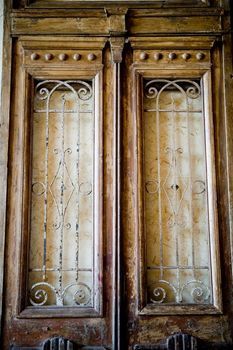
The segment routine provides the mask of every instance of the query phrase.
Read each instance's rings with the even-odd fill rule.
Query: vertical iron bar
[[[160,279],[163,279],[163,267],[164,263],[163,260],[163,233],[162,220],[162,216],[161,189],[161,178],[160,174],[161,170],[160,163],[160,120],[159,103],[159,99],[160,95],[159,93],[157,97],[156,95],[156,121],[157,141],[157,152],[158,172],[158,191],[159,217],[159,225],[160,245]]]
[[[44,203],[44,224],[43,243],[43,280],[46,280],[46,269],[47,249],[47,220],[48,190],[48,154],[49,134],[49,111],[50,93],[47,97],[46,106],[46,124],[45,126],[46,130],[45,141],[46,145],[45,154],[45,182]]]
[[[61,187],[60,206],[61,204],[60,211],[61,218],[60,235],[59,258],[59,286],[58,291],[60,296],[62,292],[62,276],[63,256],[63,245],[64,225],[64,206],[63,208],[64,202],[64,176],[65,158],[64,153],[65,155],[64,144],[64,114],[65,104],[66,100],[64,94],[62,97],[62,104],[61,125],[62,136],[61,155]]]
[[[178,304],[181,300],[180,299],[180,278],[179,257],[179,241],[177,231],[177,219],[178,221],[177,214],[178,214],[179,206],[177,208],[177,192],[178,191],[174,190],[175,198],[175,207],[174,205],[175,210],[173,210],[174,220],[175,235],[176,251],[176,256],[177,276],[177,291],[176,300]],[[175,112],[174,99],[173,95],[171,95],[172,103],[172,152],[173,172],[173,186],[176,187],[177,177],[177,167],[176,148],[176,133],[175,135],[176,129],[176,117]]]
[[[192,163],[191,159],[190,142],[190,136],[189,138],[190,132],[190,124],[189,120],[190,112],[190,108],[188,98],[188,96],[186,96],[187,112],[187,125],[188,145],[188,149],[189,169],[189,175],[190,187],[189,185],[190,197],[189,195],[190,201],[189,205],[190,209],[190,220],[191,228],[190,226],[191,231],[191,235],[192,253],[192,260],[191,264],[193,268],[192,267],[192,271],[194,279],[196,279],[195,260],[194,240],[193,225],[193,211],[192,184]]]
[[[80,163],[79,165],[80,159],[80,123],[81,125],[80,116],[80,102],[77,96],[77,111],[78,115],[77,117],[78,119],[77,124],[78,128],[77,135],[78,139],[77,140],[77,152],[76,169],[77,173],[76,185],[77,187],[76,202],[77,207],[76,214],[76,258],[75,256],[76,262],[76,282],[78,282],[79,276],[79,234],[80,230],[79,225],[79,200],[80,202],[79,193],[79,175]]]

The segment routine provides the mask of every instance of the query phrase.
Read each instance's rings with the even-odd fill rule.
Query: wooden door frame
[[[4,263],[5,241],[6,217],[6,209],[7,187],[7,178],[8,172],[7,168],[8,158],[9,125],[10,115],[10,104],[11,82],[11,68],[12,46],[12,40],[10,32],[10,16],[11,2],[4,0],[3,23],[3,42],[2,67],[2,80],[1,103],[0,130],[0,138],[1,142],[0,153],[0,175],[2,183],[2,190],[0,194],[0,201],[1,205],[0,214],[0,224],[1,228],[0,239],[0,320],[2,320],[3,293],[4,287],[3,288],[4,278]]]
[[[225,241],[230,248],[222,258],[227,269],[226,274],[232,278],[230,282],[232,285],[233,267],[233,179],[231,175],[233,172],[233,163],[231,159],[233,156],[233,140],[231,136],[233,133],[233,101],[231,97],[231,92],[233,89],[232,68],[232,39],[229,12],[230,10],[230,0],[224,0],[220,2],[226,13],[221,15],[222,24],[221,28],[212,34],[217,35],[222,38],[223,46],[223,78],[225,82],[225,88],[223,94],[225,105],[225,109],[224,120],[225,126],[222,138],[217,145],[217,151],[221,151],[225,155],[225,159],[224,163],[219,165],[219,169],[226,172],[226,176],[222,176],[221,189],[220,187],[221,197],[225,199],[221,205],[221,216],[225,219],[220,223],[223,225],[222,230]],[[0,226],[2,229],[0,236],[0,319],[2,316],[2,300],[4,293],[4,258],[5,236],[7,201],[7,170],[9,131],[10,109],[11,79],[12,41],[24,33],[25,28],[20,27],[22,15],[22,11],[11,11],[13,1],[5,0],[4,15],[4,34],[3,47],[2,98],[0,126],[0,138],[1,142],[0,153],[0,174],[1,180],[0,205]],[[122,50],[124,43],[122,40],[125,36],[136,34],[137,30],[137,20],[140,10],[133,8],[136,5],[140,7],[151,6],[150,1],[142,0],[144,1],[132,1],[132,8],[131,13],[128,17],[127,21],[131,21],[131,15],[133,14],[134,33],[126,33],[126,29],[125,16],[128,9],[123,0],[117,2],[121,7],[115,10],[113,6],[106,1],[98,1],[98,7],[104,10],[107,14],[106,18],[107,30],[102,34],[107,37],[118,38],[118,40],[113,39],[111,45],[113,53],[113,61],[115,65],[115,89],[119,91],[120,85],[119,74]],[[115,208],[114,212],[115,228],[113,235],[119,240],[121,234],[120,223],[120,186],[116,187],[120,182],[120,177],[121,171],[119,162],[121,153],[120,143],[121,118],[119,105],[119,101],[115,99],[115,133],[114,137],[115,143],[114,173],[116,186],[115,193]],[[115,300],[113,301],[114,307],[113,327],[115,330],[113,338],[114,349],[120,350],[120,343],[118,343],[120,328],[120,300],[117,295],[122,294],[117,286],[121,279],[120,265],[121,261],[120,252],[120,248],[115,240],[115,261],[116,273],[114,276]],[[165,19],[166,15],[171,15],[171,9],[160,9],[157,8],[153,16],[158,17]],[[36,18],[36,12],[29,8],[27,12],[29,23],[33,24],[33,18]],[[168,29],[172,35],[181,35],[182,31],[173,30],[170,23]],[[207,8],[203,10],[211,16],[218,16],[218,11],[209,11]],[[233,310],[233,302],[228,293],[228,303],[230,303],[230,309]],[[85,1],[83,3],[93,6],[93,3]],[[208,2],[203,0],[202,4],[206,6]],[[78,14],[78,6],[73,10]],[[232,322],[231,329],[233,329],[233,316],[231,316]],[[48,27],[48,31],[52,34],[52,29]],[[141,16],[147,17],[146,11]],[[200,34],[193,31],[192,34]],[[198,13],[198,10],[196,10],[195,17]],[[178,12],[183,13],[179,8]],[[35,29],[35,34],[39,34]],[[31,4],[27,2],[28,7]],[[88,34],[88,28],[86,30]]]

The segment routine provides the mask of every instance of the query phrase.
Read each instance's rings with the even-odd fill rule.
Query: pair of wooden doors
[[[14,5],[9,11],[10,31],[13,37],[8,159],[8,180],[2,344],[3,349],[52,349],[56,350],[85,349],[213,349],[232,348],[232,292],[230,208],[231,190],[230,168],[231,143],[229,133],[231,128],[230,75],[231,45],[228,30],[229,8],[227,3],[193,1],[185,5],[180,1],[123,3],[117,7],[108,2],[84,6],[84,2],[70,1],[65,8],[64,2],[24,1]]]

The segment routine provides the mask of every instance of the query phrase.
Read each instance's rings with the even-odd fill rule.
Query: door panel
[[[142,175],[142,190],[141,197],[144,210],[142,214],[144,231],[141,246],[146,251],[144,269],[146,271],[144,291],[147,295],[146,309],[151,313],[156,309],[161,312],[160,306],[172,304],[177,314],[178,306],[182,305],[182,314],[188,305],[195,304],[200,306],[215,304],[213,291],[217,289],[217,285],[210,286],[216,279],[215,275],[210,276],[211,270],[216,271],[215,257],[216,248],[211,253],[211,248],[215,244],[217,227],[217,218],[214,206],[216,194],[211,179],[214,174],[214,168],[211,159],[210,142],[205,131],[210,129],[209,107],[204,102],[208,101],[204,95],[208,90],[208,78],[205,72],[201,79],[194,76],[192,78],[179,77],[177,72],[177,79],[171,71],[173,78],[163,77],[161,69],[159,78],[141,78],[142,111],[140,129],[142,133],[141,169]],[[150,71],[151,76],[155,77],[157,72]],[[192,77],[191,72],[186,71],[187,77]],[[206,159],[210,162],[210,169],[208,169]]]
[[[219,56],[210,52],[211,47],[200,41],[195,50],[188,50],[188,45],[179,43],[179,49],[175,49],[178,37],[167,43],[165,38],[161,38],[163,49],[159,45],[158,36],[155,43],[146,38],[131,38],[132,58],[127,61],[124,77],[127,73],[128,82],[124,84],[127,103],[124,104],[127,111],[124,126],[124,163],[122,217],[124,239],[125,294],[128,316],[128,330],[126,334],[128,341],[128,348],[148,349],[167,348],[170,334],[178,333],[182,339],[187,333],[210,342],[217,343],[220,349],[224,343],[222,333],[230,335],[226,316],[215,317],[210,314],[222,314],[222,297],[219,254],[220,248],[218,223],[216,170],[218,162],[215,155],[216,143],[215,134],[217,122],[220,115],[218,110],[213,111],[214,99],[219,100],[219,90],[215,89],[215,83],[219,78]],[[202,346],[199,341],[198,349]]]
[[[74,339],[79,346],[108,346],[112,340],[111,320],[112,280],[112,236],[104,233],[106,229],[112,230],[112,207],[106,208],[104,200],[111,204],[111,170],[106,167],[106,155],[111,154],[112,142],[108,130],[112,128],[111,114],[103,115],[103,104],[111,91],[111,82],[103,80],[102,52],[106,39],[98,39],[93,43],[89,42],[89,50],[82,50],[83,41],[75,42],[73,51],[69,48],[69,52],[56,49],[57,44],[52,38],[47,49],[42,49],[48,42],[38,44],[36,37],[34,42],[26,39],[15,46],[14,75],[15,92],[12,98],[12,107],[9,167],[8,222],[6,254],[6,272],[5,287],[7,291],[5,301],[7,307],[4,322],[4,348],[8,348],[10,344],[18,346],[40,346],[46,339],[56,335],[63,336],[70,341]],[[105,64],[105,76],[111,73],[110,65]],[[110,54],[108,49],[105,53],[105,59],[108,63]],[[108,173],[108,180],[103,181],[103,174]],[[50,344],[61,344],[59,340]],[[106,94],[103,98],[104,83]],[[102,270],[106,262],[108,267]]]

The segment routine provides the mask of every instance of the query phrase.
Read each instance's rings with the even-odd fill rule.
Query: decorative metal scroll
[[[45,81],[38,81],[35,87],[33,121],[32,150],[31,218],[30,237],[29,290],[28,305],[37,306],[47,306],[45,305],[88,307],[93,306],[93,274],[94,270],[93,215],[93,159],[94,137],[94,111],[92,81],[72,80],[63,81],[57,80],[47,80]]]
[[[144,153],[144,211],[147,252],[147,277],[148,303],[153,304],[200,304],[211,304],[212,296],[210,261],[208,210],[204,117],[201,85],[199,80],[179,79],[154,79],[144,81],[143,117]]]

